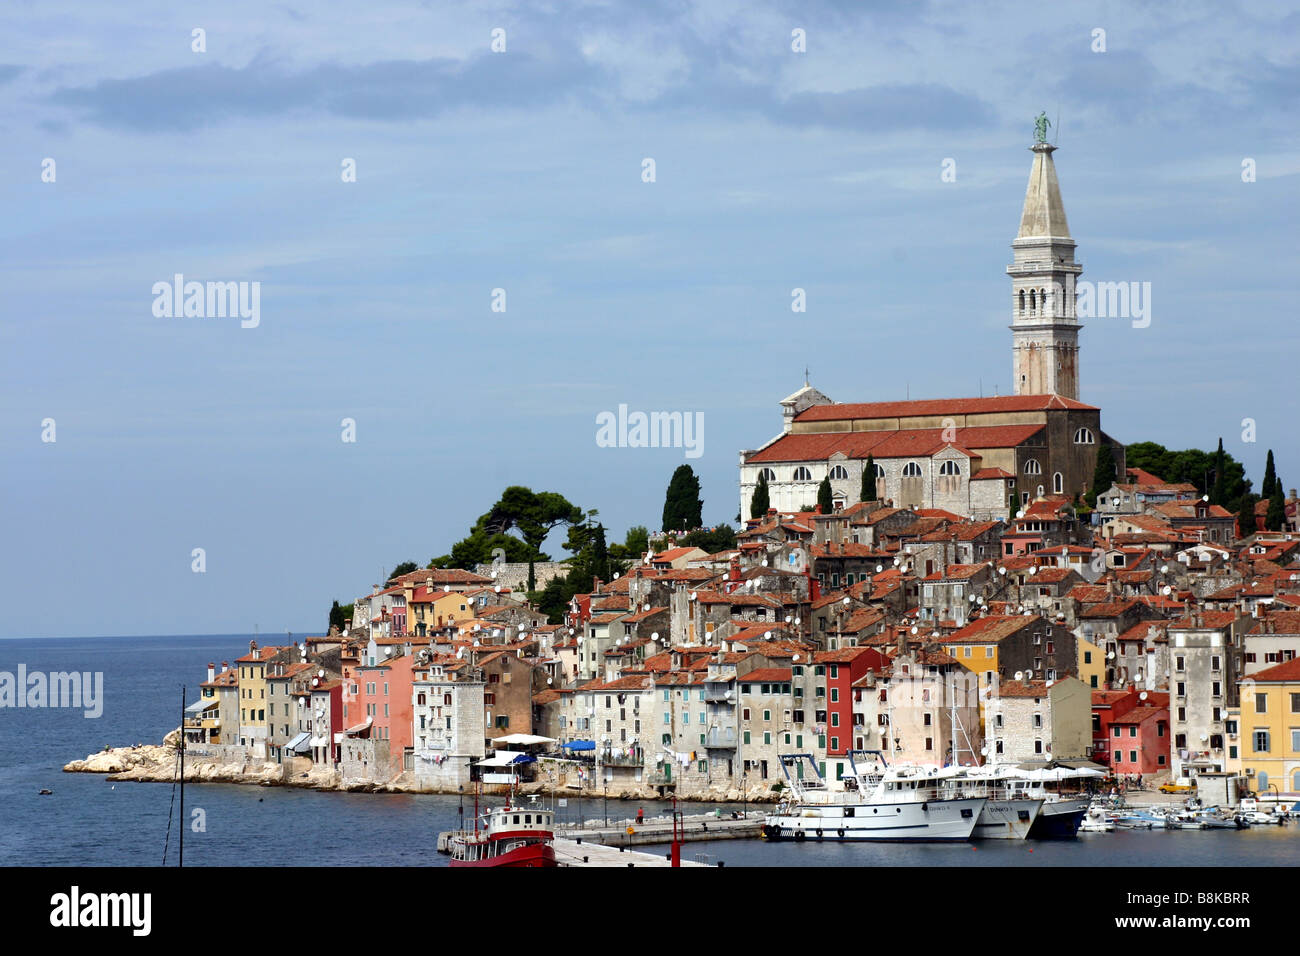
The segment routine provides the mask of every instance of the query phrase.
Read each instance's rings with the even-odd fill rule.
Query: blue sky
[[[4,322],[0,324],[0,480],[7,545],[0,554],[5,636],[303,631],[323,627],[330,600],[355,598],[395,562],[443,554],[508,483],[556,491],[599,513],[616,538],[632,523],[655,524],[681,449],[598,448],[595,416],[618,409],[703,412],[705,521],[735,520],[738,454],[780,430],[779,400],[801,385],[806,364],[817,387],[841,402],[1010,392],[1009,261],[1030,164],[1033,116],[1059,117],[1057,171],[1085,279],[1152,283],[1152,325],[1093,318],[1082,331],[1082,399],[1102,406],[1104,428],[1117,439],[1211,448],[1220,435],[1258,484],[1270,446],[1286,486],[1300,485],[1296,421],[1299,16],[1288,4],[1115,4],[599,3],[97,4],[54,1],[0,7],[0,111]],[[178,273],[195,280],[261,282],[261,321],[154,317],[152,286]],[[790,312],[793,288],[806,289],[807,313]],[[1257,443],[1241,442],[1243,418],[1256,420]],[[506,289],[506,312],[491,312],[492,289]],[[190,571],[195,547],[206,549],[207,572]],[[356,442],[341,441],[341,419],[356,420]],[[357,182],[341,182],[343,159],[356,160]],[[807,52],[790,50],[794,28],[806,30]],[[45,418],[56,420],[57,442],[40,441]],[[193,28],[206,30],[206,53],[191,50]],[[45,157],[56,160],[56,182],[40,181]],[[1242,183],[1242,159],[1255,160],[1257,181]],[[506,52],[488,49],[495,28],[505,29]],[[956,182],[940,181],[944,159],[956,160]],[[656,182],[641,181],[644,158],[655,159]]]

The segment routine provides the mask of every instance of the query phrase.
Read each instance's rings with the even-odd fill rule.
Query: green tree
[[[1277,483],[1273,450],[1269,449],[1267,455],[1266,467],[1260,491],[1261,497],[1267,498],[1271,498],[1274,484]]]
[[[1238,524],[1239,536],[1244,539],[1256,533],[1255,506],[1257,499],[1253,494],[1246,494],[1241,497],[1237,520]]]
[[[402,575],[419,569],[419,565],[413,561],[407,561],[399,563],[395,566],[392,572],[388,575],[386,580],[390,581]]]
[[[710,554],[733,549],[737,546],[736,531],[729,525],[724,524],[712,529],[701,529],[694,531],[687,535],[679,543],[684,546],[700,548]]]
[[[534,492],[524,486],[509,486],[489,512],[480,516],[467,537],[453,545],[450,553],[433,559],[429,567],[472,569],[477,564],[491,562],[496,549],[501,548],[507,562],[518,563],[550,560],[540,549],[553,528],[566,524],[571,526],[585,520],[583,511],[569,502],[561,495],[550,492]],[[532,582],[532,572],[530,567],[530,586]]]
[[[702,501],[700,497],[700,483],[691,466],[683,464],[674,471],[666,492],[662,516],[662,528],[666,531],[679,531],[697,528],[702,525]]]
[[[869,454],[862,473],[860,496],[860,501],[869,502],[877,500],[874,456]]]
[[[1238,503],[1241,496],[1250,491],[1250,483],[1245,477],[1245,467],[1226,452],[1220,462],[1218,452],[1207,452],[1197,449],[1171,451],[1155,442],[1141,442],[1126,446],[1125,455],[1128,466],[1147,470],[1169,483],[1191,483],[1201,495],[1211,494],[1216,474],[1222,474],[1222,493],[1226,508]]]
[[[337,600],[334,600],[330,609],[327,631],[337,627],[341,631],[344,626],[345,619],[342,608]]]
[[[1098,447],[1098,451],[1092,484],[1084,499],[1090,508],[1095,508],[1098,496],[1110,488],[1116,477],[1116,467],[1112,449],[1108,443],[1102,442]]]
[[[604,525],[598,524],[594,530],[593,535],[591,561],[591,570],[594,577],[608,583],[611,579],[610,567]]]
[[[611,560],[621,562],[627,565],[640,561],[645,552],[649,550],[649,533],[647,527],[638,525],[628,529],[623,543],[614,543],[609,546],[609,553]]]
[[[829,476],[823,478],[818,488],[818,508],[822,514],[830,514],[834,511],[833,496]]]
[[[769,498],[768,482],[766,476],[766,469],[762,469],[751,498],[750,513],[751,519],[757,519],[765,516],[770,507]]]
[[[1279,478],[1275,476],[1272,492],[1269,499],[1269,504],[1265,520],[1265,529],[1271,531],[1281,531],[1285,523],[1285,501],[1282,482]]]
[[[1213,481],[1209,495],[1211,504],[1221,506],[1225,505],[1225,470],[1226,458],[1221,437],[1220,436],[1214,459]]]

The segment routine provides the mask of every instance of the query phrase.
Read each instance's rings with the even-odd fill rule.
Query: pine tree
[[[831,514],[834,510],[832,491],[829,476],[824,477],[818,488],[818,508],[822,514]]]
[[[702,501],[700,497],[700,483],[691,466],[683,464],[675,470],[668,486],[662,515],[663,531],[679,531],[702,527]]]
[[[1220,437],[1214,461],[1214,480],[1209,492],[1210,504],[1222,506],[1225,504],[1225,457],[1222,439]]]
[[[1090,508],[1095,508],[1098,497],[1108,490],[1115,481],[1116,467],[1112,450],[1109,444],[1103,442],[1099,445],[1091,488],[1085,496],[1085,500]]]
[[[751,499],[750,512],[751,518],[761,518],[765,515],[770,507],[768,485],[766,474],[766,469],[762,469]]]
[[[592,550],[591,569],[594,576],[606,582],[610,581],[610,571],[604,524],[598,524],[595,530]]]
[[[1256,533],[1255,506],[1257,499],[1253,494],[1246,493],[1241,499],[1237,521],[1240,538],[1246,538]]]
[[[1277,483],[1273,450],[1269,449],[1267,456],[1266,467],[1260,493],[1262,498],[1271,498],[1274,484]]]
[[[875,464],[873,455],[869,455],[862,474],[860,501],[865,502],[877,501],[875,471]]]
[[[1279,478],[1275,476],[1265,521],[1265,529],[1271,531],[1281,531],[1285,523],[1285,502],[1282,483]]]

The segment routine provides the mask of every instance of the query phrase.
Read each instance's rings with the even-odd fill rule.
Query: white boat
[[[972,836],[977,839],[995,839],[1022,840],[1028,837],[1046,802],[1045,795],[1032,796],[1014,792],[1010,784],[1014,773],[1007,767],[983,767],[959,768],[948,777],[947,787],[955,796],[986,797],[987,801],[977,820]]]
[[[871,751],[854,751],[849,754],[851,772],[840,781],[843,790],[831,790],[823,780],[811,753],[778,755],[789,785],[788,796],[765,820],[762,835],[766,840],[862,841],[881,842],[952,842],[969,840],[988,798],[955,796],[943,785],[946,777],[935,768],[888,768],[881,758],[875,766],[858,768],[856,754],[881,754]]]
[[[1248,797],[1241,799],[1238,809],[1239,814],[1249,823],[1255,825],[1281,824],[1286,820],[1286,814],[1275,809],[1272,813],[1264,811],[1256,798]]]
[[[1100,807],[1089,807],[1078,827],[1078,832],[1113,832],[1116,824],[1109,819],[1104,809]]]

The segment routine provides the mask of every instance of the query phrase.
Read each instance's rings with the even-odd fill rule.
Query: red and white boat
[[[475,829],[456,832],[448,838],[451,867],[556,867],[553,827],[554,815],[550,810],[513,807],[508,805],[490,810],[477,819]]]

